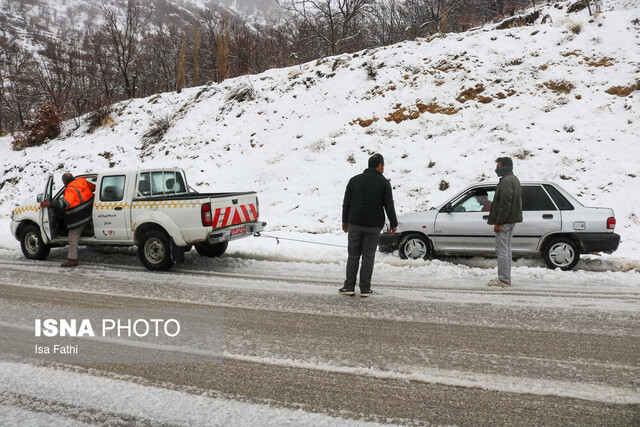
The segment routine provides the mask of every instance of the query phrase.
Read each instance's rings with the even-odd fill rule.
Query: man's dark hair
[[[509,157],[500,157],[496,159],[496,163],[501,163],[502,166],[513,166],[513,162],[511,158]]]
[[[64,184],[67,185],[73,181],[74,179],[73,175],[70,173],[65,173],[64,175],[63,173],[62,179]]]
[[[371,156],[368,161],[368,167],[374,169],[376,169],[380,164],[384,165],[384,159],[382,155],[377,153]]]

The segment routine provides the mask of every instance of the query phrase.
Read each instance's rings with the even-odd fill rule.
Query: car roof
[[[459,192],[463,192],[469,189],[474,188],[488,186],[496,186],[500,183],[497,181],[484,181],[482,182],[478,182],[470,184],[466,187],[465,187]],[[557,188],[563,188],[559,184],[549,181],[521,181],[520,184],[525,186],[534,185],[549,185],[553,186]]]

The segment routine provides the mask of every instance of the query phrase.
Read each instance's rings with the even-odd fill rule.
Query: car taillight
[[[201,213],[202,225],[205,226],[212,226],[212,218],[211,205],[210,203],[206,203],[202,205],[201,209]]]
[[[607,220],[607,229],[611,229],[611,230],[615,229],[616,221],[615,217],[609,217]]]

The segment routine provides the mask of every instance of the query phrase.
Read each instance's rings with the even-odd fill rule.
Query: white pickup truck
[[[140,259],[148,270],[167,270],[175,263],[183,262],[185,251],[194,247],[200,255],[210,257],[221,256],[225,251],[229,241],[253,235],[263,230],[267,223],[259,221],[259,204],[256,192],[230,193],[198,193],[188,186],[184,171],[175,168],[168,169],[132,170],[80,175],[96,185],[92,203],[87,203],[92,219],[83,231],[79,244],[106,246],[137,246]],[[12,213],[11,232],[20,243],[25,258],[42,260],[48,256],[51,247],[68,245],[67,231],[63,224],[60,213],[50,208],[41,208],[39,202],[43,200],[55,200],[64,196],[64,188],[53,194],[53,176],[48,177],[44,194],[38,194],[37,202],[16,207]]]

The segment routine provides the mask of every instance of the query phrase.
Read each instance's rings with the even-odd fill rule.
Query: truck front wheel
[[[197,252],[202,256],[211,257],[218,257],[225,253],[228,246],[228,241],[210,244],[207,242],[196,243],[194,246]]]
[[[172,265],[171,256],[171,249],[169,237],[161,231],[157,230],[151,230],[144,235],[140,244],[138,247],[138,254],[141,261],[146,268],[153,271],[164,271],[170,269]]]
[[[21,248],[24,255],[27,259],[40,260],[46,259],[50,252],[50,247],[43,242],[39,228],[34,225],[27,225],[22,233],[21,240]]]

